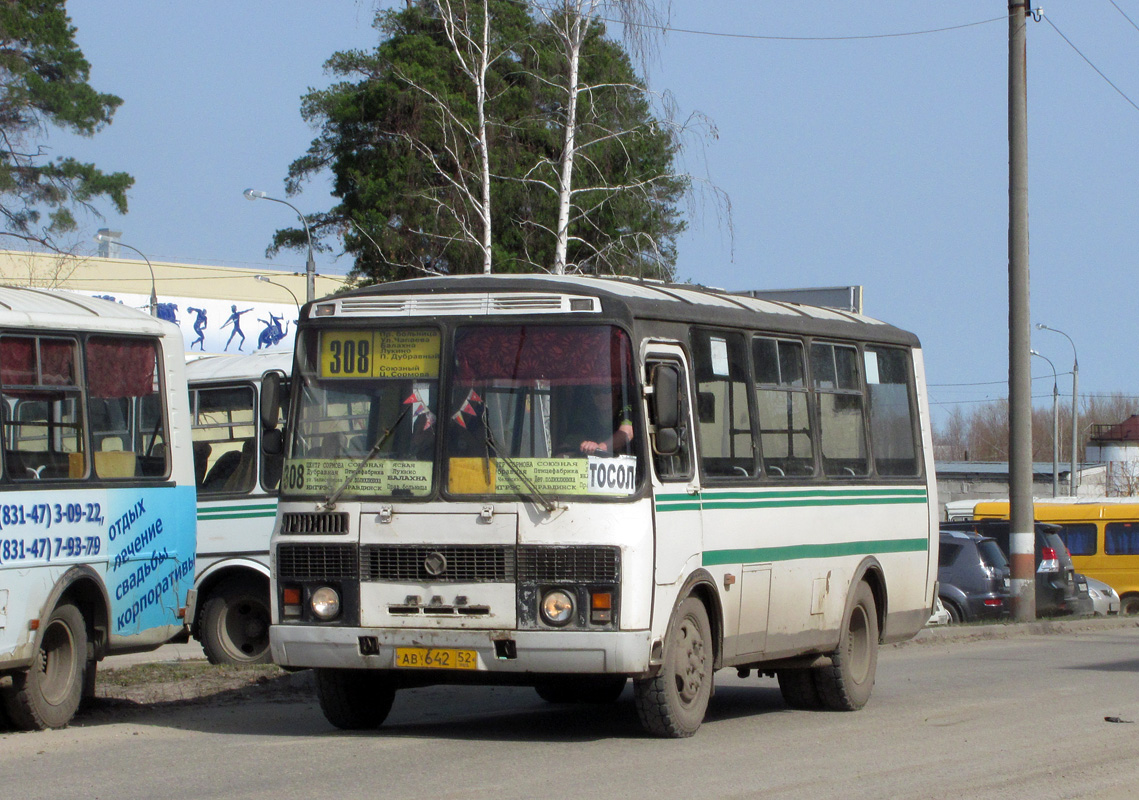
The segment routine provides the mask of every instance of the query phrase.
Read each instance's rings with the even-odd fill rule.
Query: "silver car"
[[[1082,575],[1077,575],[1077,583],[1086,582],[1088,594],[1092,602],[1093,612],[1097,616],[1119,615],[1121,604],[1120,596],[1111,586],[1101,581]]]

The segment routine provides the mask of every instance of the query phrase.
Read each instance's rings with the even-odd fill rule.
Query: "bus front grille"
[[[518,582],[542,584],[557,583],[584,584],[609,584],[619,582],[619,548],[603,546],[522,546],[518,548],[517,563]]]
[[[281,534],[340,534],[347,533],[349,528],[349,521],[348,514],[343,512],[333,513],[287,512],[282,515]]]
[[[422,545],[366,545],[361,548],[361,580],[368,581],[479,583],[492,582],[514,582],[514,548],[510,546]]]
[[[277,577],[282,580],[353,580],[358,578],[359,574],[357,547],[350,544],[327,545],[323,544],[282,544],[277,549]]]

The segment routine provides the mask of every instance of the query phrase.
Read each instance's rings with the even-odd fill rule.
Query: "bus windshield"
[[[300,374],[294,385],[299,388],[299,405],[280,485],[283,494],[346,498],[366,496],[421,497],[432,493],[434,485],[433,459],[437,421],[440,333],[433,329],[314,330],[297,343]]]
[[[639,483],[631,343],[626,333],[609,325],[542,326],[537,325],[463,326],[455,330],[449,388],[440,386],[441,333],[426,328],[312,331],[299,342],[299,401],[282,479],[281,493],[335,499],[422,497],[433,495],[441,474],[449,495],[519,495],[547,503],[546,495],[631,496]],[[443,472],[435,464],[437,431],[443,440]]]
[[[515,325],[466,327],[456,330],[450,390],[447,397],[444,449],[448,491],[453,495],[547,494],[558,495],[632,495],[638,482],[631,346],[625,332],[607,325],[548,326]]]

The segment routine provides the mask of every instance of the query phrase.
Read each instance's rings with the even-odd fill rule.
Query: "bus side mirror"
[[[282,375],[279,371],[269,371],[262,376],[261,386],[260,405],[259,409],[262,431],[267,432],[277,429],[281,403]]]
[[[660,364],[655,367],[652,374],[652,411],[656,428],[654,448],[659,455],[674,455],[679,449],[680,398],[679,371],[674,365]]]

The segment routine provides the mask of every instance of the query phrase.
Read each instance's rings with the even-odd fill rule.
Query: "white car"
[[[1109,585],[1101,581],[1085,576],[1080,576],[1079,580],[1086,581],[1089,595],[1093,603],[1094,615],[1100,616],[1116,615],[1120,613],[1121,601],[1117,592]]]
[[[927,627],[932,626],[949,625],[951,621],[951,617],[948,611],[944,606],[939,596],[935,601],[933,612],[926,625]],[[1118,612],[1118,596],[1117,601],[1116,612]]]

